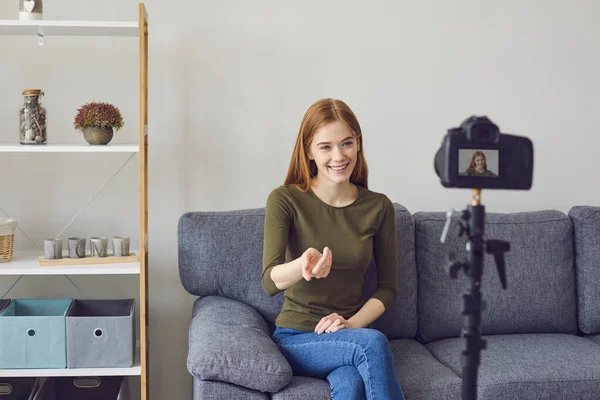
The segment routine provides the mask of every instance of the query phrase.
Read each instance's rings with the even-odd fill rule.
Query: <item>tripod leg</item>
[[[469,280],[469,293],[463,296],[463,305],[464,325],[463,336],[465,340],[465,345],[462,356],[463,375],[462,380],[462,400],[477,400],[477,385],[478,369],[480,362],[480,351],[486,347],[486,343],[481,338],[481,329],[482,298],[480,290],[485,249],[484,242],[485,207],[478,203],[469,207],[469,212],[471,216],[469,229],[471,234],[469,238],[468,248],[467,276]]]
[[[462,400],[477,400],[477,384],[478,368],[480,364],[480,350],[486,349],[486,342],[482,340],[480,331],[482,302],[480,293],[476,284],[471,290],[471,293],[463,296],[463,304],[464,326],[462,336],[465,340],[462,355]]]

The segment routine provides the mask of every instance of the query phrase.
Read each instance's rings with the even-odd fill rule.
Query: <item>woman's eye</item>
[[[326,145],[321,147],[320,146],[320,150],[329,150],[330,148],[330,146]],[[348,142],[344,142],[343,145],[344,146],[348,145],[352,145],[354,143],[351,141],[346,141]]]

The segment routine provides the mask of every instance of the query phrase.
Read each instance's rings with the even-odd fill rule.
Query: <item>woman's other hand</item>
[[[349,321],[335,312],[329,315],[322,318],[315,328],[315,332],[318,334],[327,333],[332,333],[342,329],[351,328]]]
[[[302,256],[302,277],[309,282],[313,277],[318,279],[327,277],[330,271],[332,263],[332,255],[331,250],[327,247],[325,247],[322,253],[311,247],[304,252]]]

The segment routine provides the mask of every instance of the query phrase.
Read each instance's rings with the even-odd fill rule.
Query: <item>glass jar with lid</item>
[[[27,89],[22,92],[25,101],[19,110],[20,140],[20,144],[46,144],[47,140],[47,114],[46,110],[41,103],[41,97],[45,93],[40,89]]]

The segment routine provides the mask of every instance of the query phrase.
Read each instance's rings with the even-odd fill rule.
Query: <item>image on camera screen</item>
[[[498,160],[499,152],[498,150],[484,149],[459,149],[458,166],[458,174],[461,176],[497,177],[499,176],[498,172],[499,164]]]

